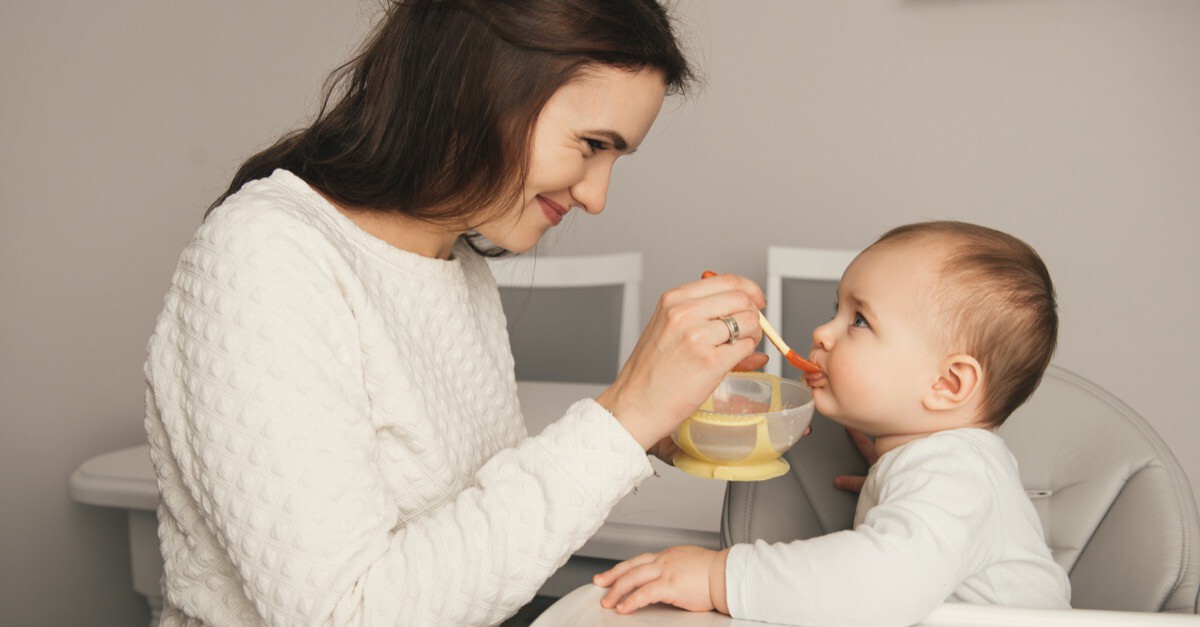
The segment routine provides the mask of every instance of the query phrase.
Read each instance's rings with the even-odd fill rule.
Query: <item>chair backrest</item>
[[[805,356],[812,341],[812,330],[830,319],[838,285],[843,272],[859,251],[770,246],[768,250],[767,310],[766,317],[776,328],[789,347]],[[773,346],[767,341],[764,349],[771,358],[764,370],[769,373],[794,379],[799,377],[799,371],[785,361]]]
[[[589,256],[559,257],[524,255],[488,260],[498,285],[513,351],[517,380],[604,383],[613,382],[620,368],[631,353],[639,335],[638,312],[642,265],[641,252]]]
[[[1048,544],[1056,560],[1070,573],[1073,607],[1087,609],[1196,613],[1200,581],[1200,529],[1195,501],[1188,481],[1176,459],[1146,421],[1114,396],[1065,369],[1051,365],[1037,391],[998,431],[1017,458],[1022,481],[1038,512]],[[722,518],[722,534],[725,545],[762,539],[773,542],[813,537],[852,526],[856,497],[832,487],[832,478],[839,474],[862,474],[866,467],[843,429],[830,423],[817,426],[786,454],[792,472],[766,482],[729,483]]]

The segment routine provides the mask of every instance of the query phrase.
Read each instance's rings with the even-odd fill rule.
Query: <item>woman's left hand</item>
[[[673,466],[673,457],[681,450],[671,437],[668,436],[662,439],[646,452],[653,455],[665,463]]]

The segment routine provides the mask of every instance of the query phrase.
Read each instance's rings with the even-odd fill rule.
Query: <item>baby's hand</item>
[[[715,551],[693,546],[676,546],[655,554],[644,554],[618,564],[608,571],[594,576],[593,581],[598,586],[611,588],[599,603],[606,608],[616,608],[618,613],[627,614],[647,605],[662,602],[691,611],[706,611],[715,610],[728,614],[725,590],[725,569],[727,550]]]
[[[859,451],[867,463],[868,467],[873,466],[879,457],[875,444],[866,434],[850,427],[846,427],[846,430]],[[834,487],[856,493],[860,493],[865,483],[866,477],[853,475],[839,475],[834,478]]]

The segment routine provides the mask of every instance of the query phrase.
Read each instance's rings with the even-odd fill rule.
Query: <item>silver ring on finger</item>
[[[735,319],[731,316],[720,318],[726,325],[729,331],[729,337],[726,343],[733,344],[739,337],[739,326]]]

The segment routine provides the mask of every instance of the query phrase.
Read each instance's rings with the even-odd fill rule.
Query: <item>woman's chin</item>
[[[511,237],[507,238],[502,242],[494,242],[510,252],[516,254],[523,254],[532,251],[538,244],[543,234],[539,234],[539,236],[526,238],[518,237]]]

